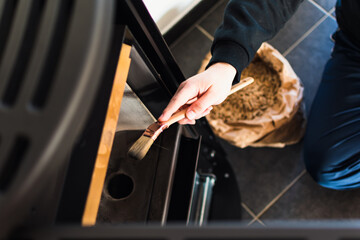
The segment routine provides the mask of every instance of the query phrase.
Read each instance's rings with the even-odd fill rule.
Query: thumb
[[[201,117],[205,110],[207,110],[211,105],[212,107],[214,97],[210,90],[209,90],[204,94],[196,101],[192,104],[191,105],[186,112],[186,117],[191,120]]]

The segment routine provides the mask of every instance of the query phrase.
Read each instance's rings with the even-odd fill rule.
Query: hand
[[[233,80],[236,74],[236,70],[232,65],[225,63],[215,63],[203,72],[192,77],[181,83],[175,94],[159,118],[159,122],[165,122],[176,112],[184,108],[189,107],[186,113],[186,118],[178,122],[181,124],[195,124],[195,119],[198,119],[208,114],[212,109],[212,105],[220,104],[226,98],[230,91]]]

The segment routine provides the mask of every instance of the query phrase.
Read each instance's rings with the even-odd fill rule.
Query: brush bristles
[[[139,160],[143,159],[149,150],[152,145],[154,141],[152,138],[145,136],[141,136],[130,148],[128,153],[130,156]]]

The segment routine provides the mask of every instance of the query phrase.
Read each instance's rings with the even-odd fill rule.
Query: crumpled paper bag
[[[263,61],[267,66],[275,71],[280,81],[280,85],[274,95],[275,102],[269,106],[257,116],[252,116],[253,119],[245,119],[241,118],[234,121],[230,121],[222,117],[217,117],[212,114],[207,115],[206,117],[215,134],[221,138],[236,146],[243,148],[248,146],[259,147],[284,147],[285,145],[294,144],[301,140],[304,134],[306,122],[304,111],[304,106],[302,103],[304,89],[300,80],[291,67],[287,60],[275,49],[267,43],[263,43],[259,49],[253,61],[257,58]],[[239,91],[236,96],[240,103],[242,100],[240,95],[244,95],[247,91],[251,91],[251,85]],[[203,61],[202,65],[199,72],[203,72],[211,57],[210,52]],[[250,76],[256,80],[255,73],[247,72],[245,68],[242,74],[242,78]],[[227,98],[222,104],[215,106],[213,111],[217,109],[221,109],[223,105],[229,107],[229,104],[225,104]],[[230,118],[235,119],[236,115]]]

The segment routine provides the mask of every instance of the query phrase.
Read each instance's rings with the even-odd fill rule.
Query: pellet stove
[[[34,240],[63,239],[117,239],[122,240],[157,239],[180,240],[289,239],[356,239],[360,236],[359,221],[282,223],[265,228],[249,227],[237,222],[240,218],[240,198],[234,175],[222,150],[205,119],[198,120],[196,126],[184,126],[174,125],[162,133],[143,160],[138,161],[127,156],[127,149],[142,133],[147,126],[158,117],[184,77],[141,0],[0,0],[0,239],[29,239]],[[202,1],[211,5],[214,1]]]
[[[79,226],[132,223],[165,226],[170,223],[201,226],[211,222],[240,220],[240,196],[234,175],[222,149],[205,119],[198,120],[196,126],[182,126],[175,124],[161,134],[143,160],[136,160],[127,155],[128,149],[141,135],[145,128],[159,116],[175,92],[179,83],[185,79],[158,29],[141,1],[89,0],[27,0],[21,1],[5,0],[1,2],[0,29],[0,98],[0,239],[19,233],[18,228],[30,229],[34,226],[47,227],[72,224]],[[116,111],[115,105],[120,107],[120,113]],[[119,64],[124,60],[125,65]]]

